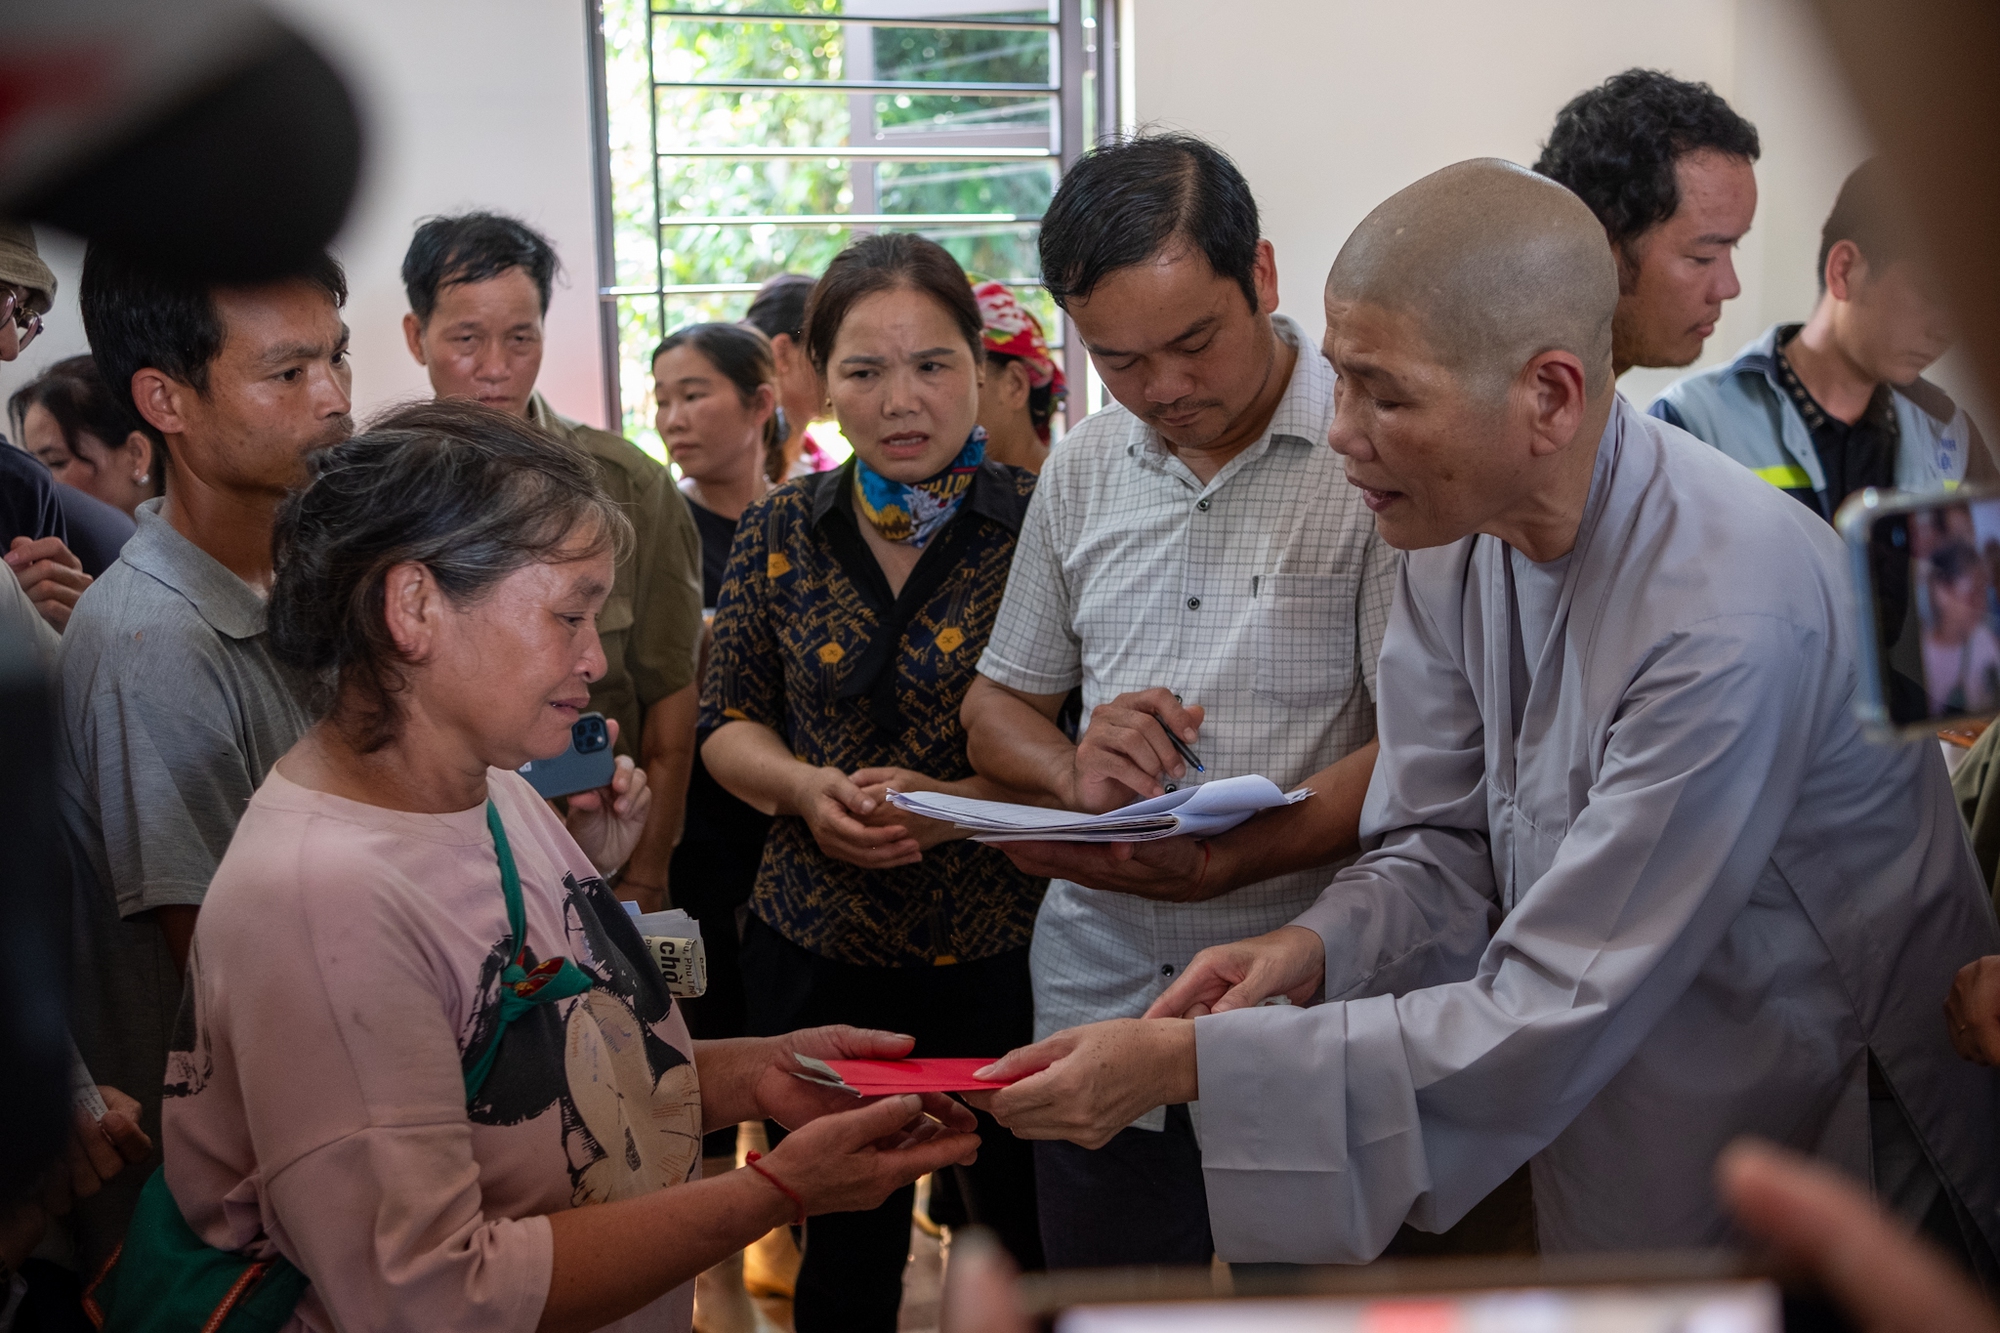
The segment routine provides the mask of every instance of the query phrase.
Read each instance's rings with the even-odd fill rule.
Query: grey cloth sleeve
[[[1600,773],[1550,867],[1475,955],[1482,896],[1491,892],[1478,807],[1484,804],[1467,746],[1476,713],[1464,688],[1435,695],[1453,665],[1394,628],[1383,668],[1399,686],[1383,710],[1384,751],[1363,823],[1381,842],[1339,877],[1300,921],[1328,944],[1330,1003],[1303,1010],[1249,1009],[1196,1020],[1205,1174],[1220,1256],[1321,1263],[1371,1260],[1403,1221],[1441,1231],[1558,1134],[1620,1068],[1689,984],[1746,902],[1805,780],[1808,726],[1832,650],[1824,639],[1774,618],[1741,616],[1662,645],[1629,688]]]

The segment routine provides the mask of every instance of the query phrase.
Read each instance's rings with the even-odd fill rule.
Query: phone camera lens
[[[608,743],[608,732],[602,720],[595,718],[587,718],[578,721],[573,728],[573,742],[577,753],[592,753],[605,748]]]

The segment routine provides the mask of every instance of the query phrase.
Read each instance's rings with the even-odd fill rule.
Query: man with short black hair
[[[77,879],[73,911],[72,1025],[92,1074],[140,1098],[143,1129],[157,1141],[160,1091],[199,905],[242,812],[273,764],[307,729],[309,682],[276,662],[265,640],[265,601],[272,579],[272,524],[285,493],[304,480],[304,455],[351,434],[345,274],[329,255],[299,277],[246,288],[191,284],[98,242],[86,251],[80,298],[85,329],[107,382],[162,449],[172,476],[166,494],[139,507],[136,534],[75,607],[58,660],[58,801]],[[78,1242],[91,1272],[118,1242],[146,1171],[117,1182],[77,1210]]]
[[[615,749],[643,765],[655,795],[645,832],[619,880],[620,890],[650,911],[666,905],[669,860],[680,833],[693,749],[697,696],[695,675],[701,625],[700,549],[696,528],[669,472],[622,437],[558,415],[535,389],[544,348],[544,322],[559,260],[549,240],[516,219],[487,212],[427,218],[418,226],[401,268],[410,310],[403,323],[410,354],[426,368],[437,397],[471,399],[524,418],[580,447],[596,464],[599,482],[632,521],[637,541],[615,572],[613,589],[597,620],[608,669],[591,687],[591,708],[618,722]]]
[[[1706,84],[1679,80],[1659,71],[1633,68],[1581,93],[1564,106],[1533,170],[1569,188],[1585,201],[1605,229],[1619,268],[1620,296],[1614,323],[1613,369],[1618,376],[1633,367],[1675,367],[1693,364],[1719,318],[1723,304],[1741,292],[1731,252],[1751,226],[1758,198],[1753,166],[1761,153],[1757,131]]]
[[[1138,1016],[1200,949],[1290,920],[1355,848],[1358,813],[1373,761],[1375,666],[1397,565],[1325,440],[1336,389],[1327,364],[1297,324],[1278,316],[1276,262],[1247,183],[1225,154],[1194,137],[1160,135],[1101,146],[1069,171],[1046,213],[1040,239],[1044,281],[1072,319],[1115,403],[1078,424],[1050,456],[1026,517],[997,624],[963,708],[972,762],[982,774],[1070,809],[1105,810],[1187,783],[1253,773],[1318,794],[1204,843],[1186,837],[1141,845],[1006,844],[1021,868],[1055,877],[1038,915],[1031,953],[1038,1037],[1084,1022]],[[1059,1142],[1035,1147],[1043,1244],[1051,1267],[1208,1263],[1212,1253],[1200,1152],[1188,1107],[1154,1108],[1094,1153]],[[1068,695],[1080,683],[1088,722],[1077,743],[1056,722]],[[1176,736],[1202,757],[1201,774],[1176,753]]]
[[[1867,486],[1932,492],[1965,481],[1992,481],[1997,471],[1975,424],[1943,391],[1920,374],[1949,348],[1953,336],[1945,302],[1915,254],[1914,237],[1887,163],[1872,158],[1849,174],[1823,227],[1819,258],[1820,299],[1806,323],[1781,323],[1765,331],[1730,363],[1677,380],[1649,407],[1651,414],[1688,430],[1831,520],[1844,499]]]

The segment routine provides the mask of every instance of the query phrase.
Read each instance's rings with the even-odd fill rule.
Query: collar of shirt
[[[1263,455],[1274,443],[1324,448],[1331,423],[1334,375],[1331,366],[1305,336],[1303,329],[1286,315],[1272,315],[1272,324],[1277,337],[1298,351],[1291,376],[1264,434],[1225,465],[1205,488],[1183,461],[1166,445],[1159,433],[1134,413],[1128,454],[1156,470],[1184,476],[1199,489],[1213,489]]]
[[[1028,500],[1011,481],[1003,464],[987,459],[975,475],[965,502],[966,509],[996,522],[1011,534],[1019,535]],[[852,501],[855,461],[851,458],[833,470],[811,474],[795,481],[809,496],[811,525],[818,528],[831,513],[839,512],[853,523]]]
[[[526,410],[528,420],[540,429],[566,437],[572,434],[573,423],[562,417],[551,408],[537,389],[531,393]]]
[[[210,627],[230,639],[248,639],[263,633],[266,627],[266,602],[246,583],[172,527],[160,514],[165,499],[156,497],[139,506],[135,533],[120,552],[121,561],[152,577],[184,597]]]
[[[1783,350],[1803,325],[1780,326],[1774,341],[1773,358],[1776,375],[1803,419],[1809,432],[1816,433],[1829,425],[1839,425],[1844,431],[1867,424],[1890,433],[1898,430],[1890,388],[1885,384],[1877,384],[1864,413],[1853,423],[1837,422],[1817,402],[1791,365]]]

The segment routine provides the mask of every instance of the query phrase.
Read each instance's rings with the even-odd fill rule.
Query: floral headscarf
[[[1066,383],[1061,370],[1053,360],[1041,326],[1035,316],[1023,307],[1004,283],[974,276],[969,279],[982,316],[982,340],[987,352],[1019,358],[1027,368],[1030,385],[1035,388],[1050,387],[1054,401],[1061,401],[1066,396]]]

